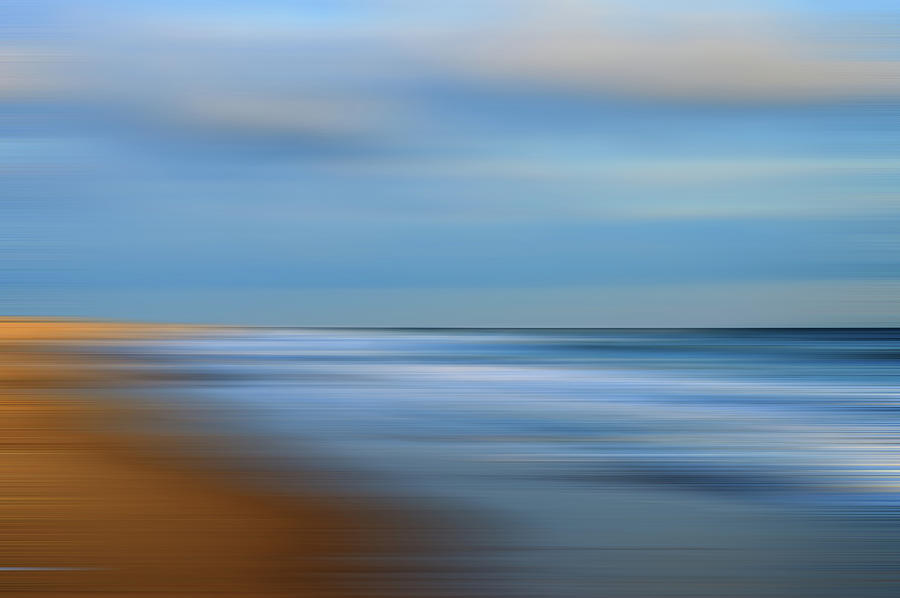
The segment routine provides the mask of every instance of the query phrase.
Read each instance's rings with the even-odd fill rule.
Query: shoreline
[[[17,592],[35,598],[140,594],[145,598],[213,595],[330,598],[425,595],[430,591],[414,580],[422,568],[396,555],[427,553],[441,534],[415,515],[364,496],[338,496],[309,482],[308,491],[294,496],[267,490],[264,484],[254,484],[250,470],[178,449],[184,438],[132,429],[147,418],[179,416],[141,400],[114,402],[114,397],[128,391],[129,380],[95,355],[79,355],[78,343],[188,335],[213,328],[10,318],[0,320],[1,377],[6,381],[0,404],[3,411],[0,451],[8,462],[1,520],[7,530],[0,542],[0,591]],[[215,438],[204,453],[215,455]],[[302,471],[295,474],[302,486]]]

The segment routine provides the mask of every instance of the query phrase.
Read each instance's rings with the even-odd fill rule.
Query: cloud
[[[485,156],[478,158],[380,158],[320,160],[311,172],[325,173],[346,181],[365,181],[368,189],[414,190],[423,180],[433,180],[432,185],[450,191],[443,194],[429,193],[428,200],[431,210],[442,210],[449,215],[477,214],[482,218],[531,218],[543,216],[618,219],[821,218],[884,212],[895,199],[893,194],[879,193],[871,181],[900,174],[900,160],[890,158],[806,157],[661,159],[646,157],[616,158],[508,158]],[[841,180],[850,181],[849,187],[840,185]]]
[[[378,92],[378,85],[413,80],[464,80],[481,85],[515,87],[523,91],[558,90],[592,94],[618,94],[682,100],[759,102],[843,98],[900,94],[900,61],[896,60],[897,43],[857,24],[815,23],[784,14],[720,9],[712,12],[684,2],[678,11],[585,0],[486,0],[477,6],[468,5],[457,14],[443,10],[432,16],[399,2],[372,2],[366,19],[329,20],[244,18],[219,15],[170,22],[160,19],[137,25],[138,31],[168,42],[212,48],[242,47],[250,53],[267,48],[263,54],[280,62],[289,57],[283,77],[299,82],[322,83],[322,65],[327,65],[327,84],[354,81],[363,84],[362,92]],[[189,61],[199,60],[193,51],[184,56]],[[238,62],[235,76],[242,76]]]
[[[56,49],[34,45],[24,45],[6,44],[0,46],[0,100],[13,101],[32,99],[50,96],[61,91],[69,84],[58,68],[66,59],[66,54]]]
[[[239,133],[348,138],[357,135],[398,136],[420,116],[435,118],[435,107],[422,87],[513,91],[521,95],[561,92],[595,96],[619,95],[669,101],[786,102],[900,95],[900,62],[888,44],[848,24],[844,30],[818,27],[773,13],[701,12],[687,3],[682,11],[583,0],[486,0],[428,14],[422,4],[396,1],[360,3],[367,9],[350,18],[316,18],[300,9],[288,14],[253,9],[251,13],[157,11],[152,14],[122,12],[98,21],[104,29],[86,27],[78,41],[80,93],[180,126],[187,124]],[[25,90],[51,84],[31,74],[31,60],[9,60],[0,90]]]
[[[447,64],[483,81],[590,93],[638,95],[681,100],[778,101],[840,98],[900,94],[900,61],[861,57],[882,51],[888,57],[892,48],[881,48],[859,31],[830,30],[813,34],[815,28],[772,15],[736,13],[693,13],[599,10],[595,3],[570,1],[562,3],[531,2],[532,11],[503,25],[464,33],[446,49]]]
[[[334,137],[352,138],[376,133],[386,125],[393,116],[388,113],[391,109],[376,102],[339,95],[335,97],[320,97],[304,96],[294,97],[236,94],[202,94],[179,98],[166,106],[169,118],[194,126],[198,126],[237,133],[288,136],[292,135],[327,138]]]
[[[744,181],[777,177],[834,174],[845,174],[900,173],[900,160],[891,158],[782,158],[748,159],[629,159],[584,161],[535,159],[506,159],[479,158],[463,160],[373,160],[358,161],[346,160],[322,163],[323,169],[352,174],[368,174],[394,176],[482,177],[528,180],[569,180],[606,181],[617,180],[622,182],[666,185]]]

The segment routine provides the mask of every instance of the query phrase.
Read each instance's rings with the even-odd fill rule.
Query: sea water
[[[246,438],[262,458],[302,459],[311,453],[344,465],[345,481],[386,496],[441,506],[471,541],[470,552],[459,555],[459,575],[443,583],[458,593],[558,598],[708,596],[893,596],[900,587],[893,562],[900,539],[895,515],[900,504],[900,331],[892,329],[724,329],[706,330],[594,329],[347,329],[237,328],[192,339],[146,342],[132,347],[149,367],[175,375],[166,393],[182,403],[210,406],[218,425]]]

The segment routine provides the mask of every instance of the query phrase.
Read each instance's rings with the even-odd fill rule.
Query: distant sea
[[[460,568],[478,564],[479,572],[445,581],[453,592],[545,598],[789,597],[842,597],[897,596],[900,578],[894,562],[900,542],[900,329],[381,329],[235,328],[201,338],[145,342],[118,349],[138,353],[148,368],[172,375],[164,393],[173,400],[213,408],[216,426],[248,439],[259,457],[283,460],[315,453],[345,465],[376,493],[441,506],[472,539],[472,552],[458,556]]]

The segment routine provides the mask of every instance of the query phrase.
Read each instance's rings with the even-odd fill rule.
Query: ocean
[[[894,596],[900,585],[893,557],[900,546],[900,434],[900,329],[406,329],[232,328],[194,338],[120,344],[108,350],[140,356],[141,368],[166,380],[163,397],[209,415],[189,425],[241,439],[234,450],[283,468],[323,462],[344,490],[422,505],[444,517],[468,541],[431,580],[451,595],[575,598],[623,597]]]

